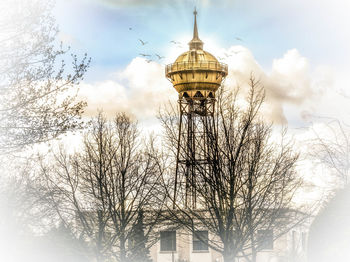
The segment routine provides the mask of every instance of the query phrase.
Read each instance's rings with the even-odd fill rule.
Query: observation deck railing
[[[214,61],[205,61],[191,62],[187,61],[185,62],[178,62],[167,65],[166,64],[165,72],[167,77],[170,73],[174,73],[180,71],[203,70],[216,71],[225,73],[227,76],[228,68],[227,64],[222,63]]]

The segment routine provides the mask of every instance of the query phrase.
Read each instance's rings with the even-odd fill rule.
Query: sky
[[[187,43],[191,40],[193,27],[193,11],[196,6],[199,36],[204,43],[204,49],[215,55],[220,61],[228,64],[229,73],[224,85],[230,87],[240,85],[244,89],[252,72],[259,79],[266,89],[266,105],[263,112],[266,119],[278,125],[287,125],[299,144],[301,151],[307,152],[308,148],[306,141],[314,139],[316,135],[331,139],[334,134],[329,128],[329,122],[336,117],[341,123],[349,124],[350,78],[349,74],[350,64],[350,21],[347,14],[350,9],[350,0],[311,0],[305,1],[297,0],[161,0],[58,0],[53,11],[60,29],[59,39],[73,51],[79,54],[87,53],[92,59],[91,65],[80,87],[80,96],[88,102],[86,116],[94,116],[99,108],[110,116],[119,111],[125,111],[138,119],[145,128],[155,132],[158,127],[156,116],[160,107],[169,102],[176,102],[177,98],[176,92],[164,75],[164,66],[174,61],[177,56],[188,49]],[[304,168],[313,169],[309,176],[312,180],[313,172],[322,173],[322,168],[312,168],[309,161]]]
[[[219,58],[224,57],[219,61],[228,63],[230,68],[243,73],[254,71],[258,75],[264,74],[267,78],[266,88],[271,90],[270,101],[282,103],[270,109],[276,111],[274,121],[302,127],[305,116],[309,114],[326,115],[323,108],[318,108],[309,100],[322,100],[320,94],[333,87],[335,93],[347,95],[346,85],[350,56],[347,45],[350,41],[350,28],[346,11],[350,7],[350,3],[344,0],[328,1],[320,0],[298,1],[269,1],[189,0],[150,0],[146,1],[134,0],[58,0],[54,11],[60,30],[59,39],[71,47],[73,52],[82,53],[87,52],[92,59],[91,67],[86,75],[85,82],[90,88],[102,89],[102,85],[112,93],[124,88],[128,97],[133,91],[141,93],[139,89],[163,90],[165,95],[175,94],[169,83],[165,86],[163,68],[165,64],[173,62],[177,56],[188,48],[187,44],[191,38],[193,23],[193,10],[196,5],[198,12],[198,24],[200,37],[205,43],[204,49],[211,52]],[[144,79],[146,83],[135,83],[135,78],[141,79],[140,75],[150,74],[149,70],[158,75],[156,80]],[[108,110],[112,110],[109,97],[104,101],[100,101]],[[240,53],[234,53],[228,58],[223,55],[229,51],[244,50]],[[327,112],[333,117],[340,109],[336,108],[333,112]],[[98,105],[91,101],[91,111]],[[129,71],[136,69],[141,70],[134,74]],[[171,43],[171,41],[181,42],[181,45]],[[158,60],[156,53],[164,58]],[[328,109],[327,101],[322,101]],[[296,115],[289,111],[299,111]],[[146,58],[141,54],[152,55]],[[234,78],[233,72],[228,78]],[[147,43],[143,46],[140,40]],[[135,101],[135,93],[131,95]],[[153,84],[164,86],[149,86]]]
[[[297,166],[297,172],[308,183],[296,197],[295,201],[300,204],[324,197],[329,198],[329,191],[340,186],[341,182],[329,174],[341,172],[350,174],[350,54],[349,49],[350,37],[349,0],[56,0],[53,14],[59,27],[58,40],[81,58],[86,52],[91,59],[91,65],[79,87],[79,98],[86,100],[88,104],[84,116],[88,118],[95,116],[102,109],[109,118],[117,112],[124,111],[136,119],[144,131],[160,134],[160,125],[157,119],[158,112],[161,107],[177,101],[177,93],[165,76],[165,65],[172,63],[180,54],[188,49],[187,43],[191,40],[193,27],[193,11],[196,6],[199,36],[204,43],[204,49],[217,57],[219,61],[228,64],[229,73],[225,81],[225,88],[234,88],[239,85],[243,91],[248,90],[247,82],[252,73],[266,89],[266,100],[262,112],[264,120],[274,123],[277,132],[282,125],[288,125],[288,137],[293,139],[296,152],[300,152],[300,160]],[[53,151],[62,141],[71,154],[81,146],[81,134],[68,134],[65,138],[42,145],[35,145],[34,150],[47,155],[48,148]],[[332,147],[332,154],[337,170],[327,165],[328,155],[313,155],[319,148],[320,138]],[[15,161],[6,162],[6,170],[12,175],[12,169],[8,169],[8,163],[21,164],[18,156]],[[7,8],[1,8],[0,14],[9,14]],[[18,4],[28,0],[8,0]]]

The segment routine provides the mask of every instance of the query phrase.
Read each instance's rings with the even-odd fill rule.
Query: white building
[[[197,233],[203,241],[200,241],[197,237],[187,230],[181,229],[170,229],[162,228],[159,233],[160,239],[151,249],[151,257],[154,262],[223,262],[222,254],[208,247],[208,243],[205,239],[212,239],[215,237],[205,230],[199,231]],[[274,235],[272,230],[261,230],[258,233],[258,237],[264,235],[264,241],[262,244],[262,250],[257,253],[257,262],[301,262],[306,261],[306,251],[308,227],[305,222],[304,224],[294,228],[285,234],[277,238]],[[243,257],[236,258],[236,262],[245,262],[249,261]]]

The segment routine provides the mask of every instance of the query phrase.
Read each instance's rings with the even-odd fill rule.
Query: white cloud
[[[221,61],[227,63],[229,68],[229,74],[224,85],[229,88],[240,86],[243,91],[248,89],[248,82],[252,72],[266,89],[266,102],[263,108],[263,114],[266,119],[275,123],[287,123],[293,127],[307,125],[311,115],[325,115],[329,112],[333,117],[349,102],[341,95],[343,89],[338,87],[349,77],[344,77],[341,82],[335,80],[335,72],[329,67],[322,65],[311,69],[308,59],[304,57],[295,49],[288,50],[282,57],[274,59],[268,74],[260,65],[248,48],[238,45],[226,49],[220,48],[213,42],[208,42],[208,50]],[[90,84],[82,84],[80,95],[88,100],[87,115],[94,115],[97,109],[102,109],[109,115],[113,115],[118,111],[125,111],[133,115],[140,120],[150,120],[157,115],[159,107],[169,101],[176,102],[177,94],[168,80],[164,76],[164,66],[155,61],[147,62],[145,58],[136,57],[122,70],[115,73],[113,78],[102,82]],[[174,46],[168,51],[174,59],[183,52]],[[168,58],[167,63],[172,63]]]
[[[137,57],[123,70],[115,74],[115,79],[91,84],[83,83],[80,88],[80,96],[88,101],[88,106],[86,111],[86,115],[91,116],[96,115],[97,110],[103,110],[108,116],[112,116],[117,112],[126,112],[142,121],[155,118],[160,107],[169,100],[176,101],[177,93],[166,79],[164,75],[164,67],[156,62],[152,61],[148,63],[144,58]]]
[[[301,105],[312,98],[313,94],[311,86],[310,67],[306,58],[301,56],[297,49],[288,50],[282,58],[275,59],[272,64],[271,73],[266,73],[256,60],[250,50],[242,46],[231,46],[228,50],[220,49],[217,50],[219,58],[223,58],[223,62],[227,63],[229,68],[229,74],[224,85],[230,88],[238,85],[244,90],[248,90],[248,82],[252,74],[265,87],[266,93],[266,102],[263,109],[263,113],[266,119],[274,121],[276,123],[287,123],[287,119],[284,112],[284,105],[290,104],[299,106],[298,113],[301,114],[302,109]]]

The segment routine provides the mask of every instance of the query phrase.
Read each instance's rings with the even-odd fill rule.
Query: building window
[[[176,251],[176,231],[161,231],[160,234],[160,251]]]
[[[292,250],[295,251],[296,251],[297,247],[297,242],[296,235],[297,233],[294,229],[292,232]]]
[[[306,243],[307,239],[306,241],[307,237],[306,232],[302,232],[302,250],[305,251],[306,251]]]
[[[258,247],[260,250],[264,250],[273,249],[273,231],[271,230],[258,230],[257,241],[258,239]]]
[[[207,251],[208,249],[208,231],[195,231],[193,234],[193,251]]]

